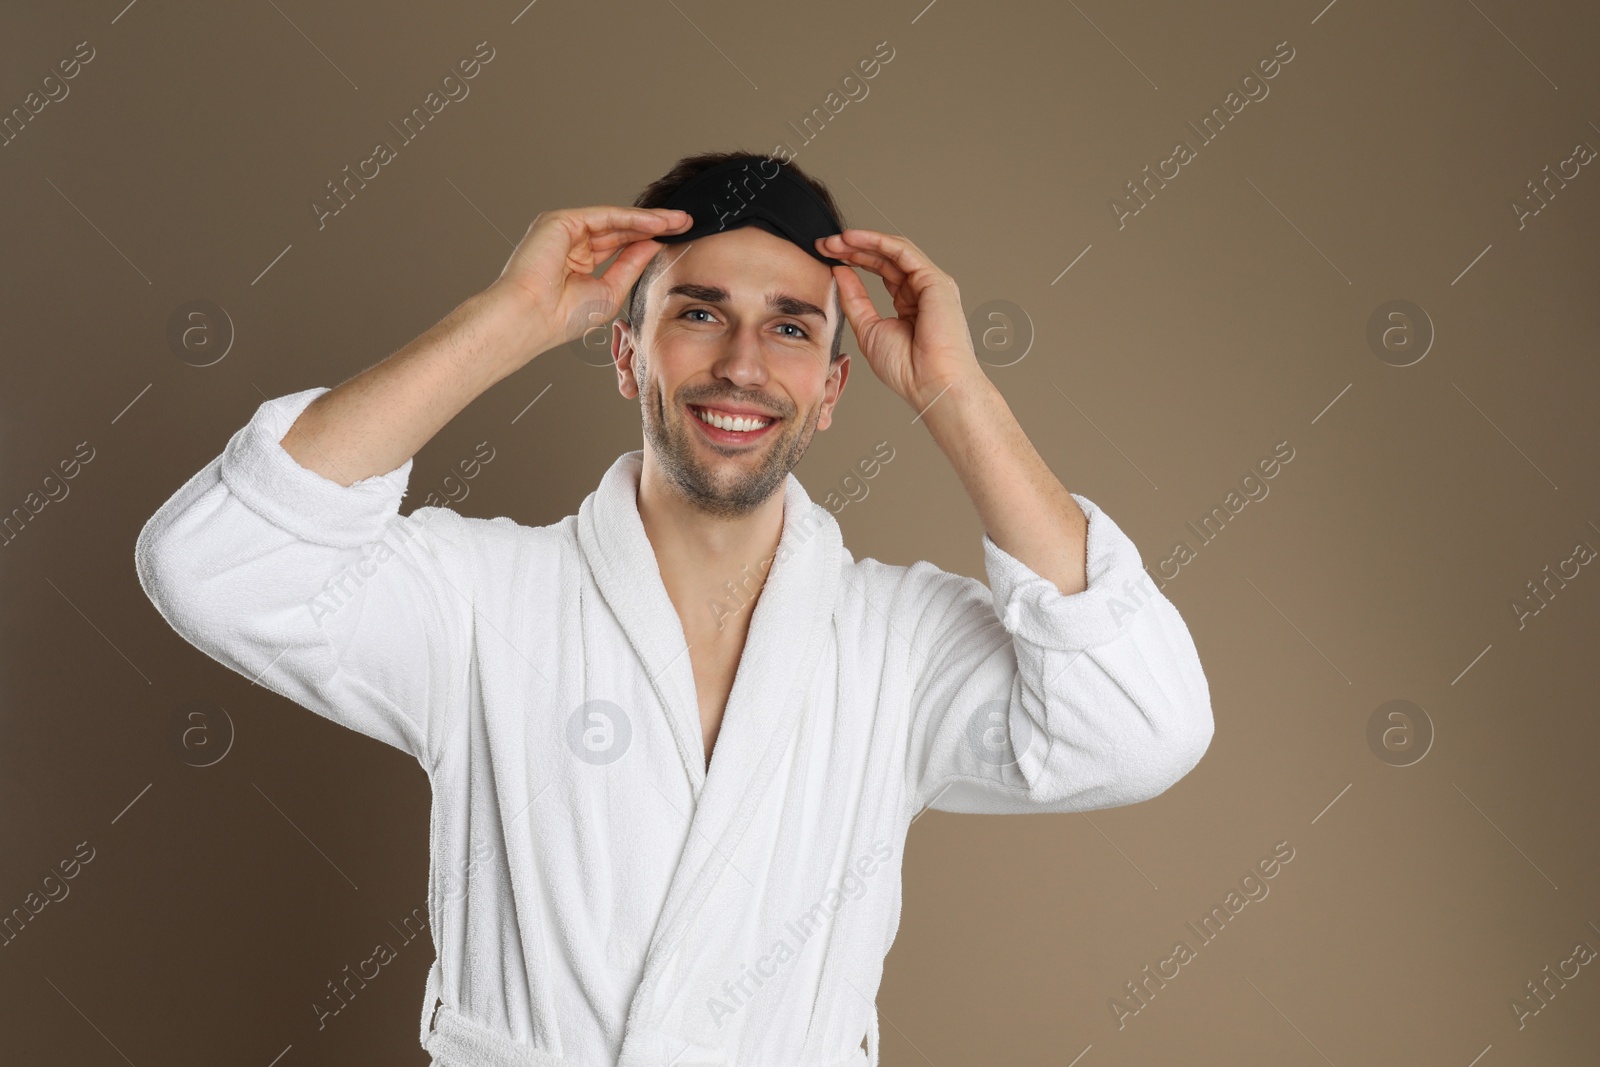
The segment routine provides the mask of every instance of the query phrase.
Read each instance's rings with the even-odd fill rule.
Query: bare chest
[[[689,653],[693,671],[701,725],[705,759],[708,768],[737,671],[744,643],[743,632],[733,636],[719,635],[702,638],[691,643]]]

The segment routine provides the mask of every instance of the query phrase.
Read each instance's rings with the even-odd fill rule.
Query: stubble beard
[[[646,387],[641,393],[641,410],[645,436],[661,469],[689,504],[706,514],[731,519],[746,517],[785,485],[788,475],[807,451],[820,417],[820,407],[811,412],[802,426],[787,426],[766,448],[753,469],[745,469],[740,458],[731,456],[725,472],[719,473],[702,462],[699,446],[692,438],[700,432],[685,421],[696,417],[677,408],[669,417],[659,388],[654,378],[646,376]]]

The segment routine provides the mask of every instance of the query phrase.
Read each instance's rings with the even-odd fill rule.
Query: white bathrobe
[[[140,533],[135,556],[141,585],[167,622],[199,650],[309,710],[416,756],[432,783],[428,909],[435,952],[419,1032],[436,1065],[839,1067],[877,1062],[876,990],[900,919],[902,846],[911,820],[924,808],[970,813],[1074,812],[1134,803],[1159,795],[1198,763],[1214,731],[1207,682],[1185,622],[1144,573],[1136,547],[1103,511],[1074,493],[1088,517],[1088,589],[1068,596],[984,536],[987,585],[922,562],[906,567],[851,557],[833,517],[788,476],[781,539],[754,613],[708,773],[687,641],[636,509],[642,452],[621,454],[575,515],[541,528],[427,507],[399,516],[413,462],[345,488],[299,465],[278,442],[322,387],[264,402],[224,450],[159,508]]]

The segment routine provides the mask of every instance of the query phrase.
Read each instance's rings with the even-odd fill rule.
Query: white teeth
[[[747,432],[762,428],[769,424],[772,420],[741,416],[737,417],[729,417],[695,408],[691,408],[695,415],[705,422],[721,429],[742,432]]]

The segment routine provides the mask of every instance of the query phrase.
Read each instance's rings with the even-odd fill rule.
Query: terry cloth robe
[[[966,813],[1075,812],[1135,803],[1159,795],[1198,763],[1214,732],[1207,682],[1185,622],[1145,574],[1133,542],[1086,498],[1088,589],[1067,596],[984,536],[988,585],[920,561],[907,568],[850,556],[833,516],[787,476],[781,539],[758,600],[708,771],[687,641],[636,509],[642,452],[621,454],[575,514],[542,528],[430,506],[399,516],[413,461],[345,488],[297,464],[279,441],[321,387],[263,402],[247,424],[146,522],[135,547],[140,584],[167,622],[198,649],[298,705],[415,756],[432,784],[428,913],[435,950],[418,1035],[438,1066],[523,1065],[586,1067],[852,1067],[877,1061],[876,991],[900,918],[902,848],[910,822],[924,808]]]

